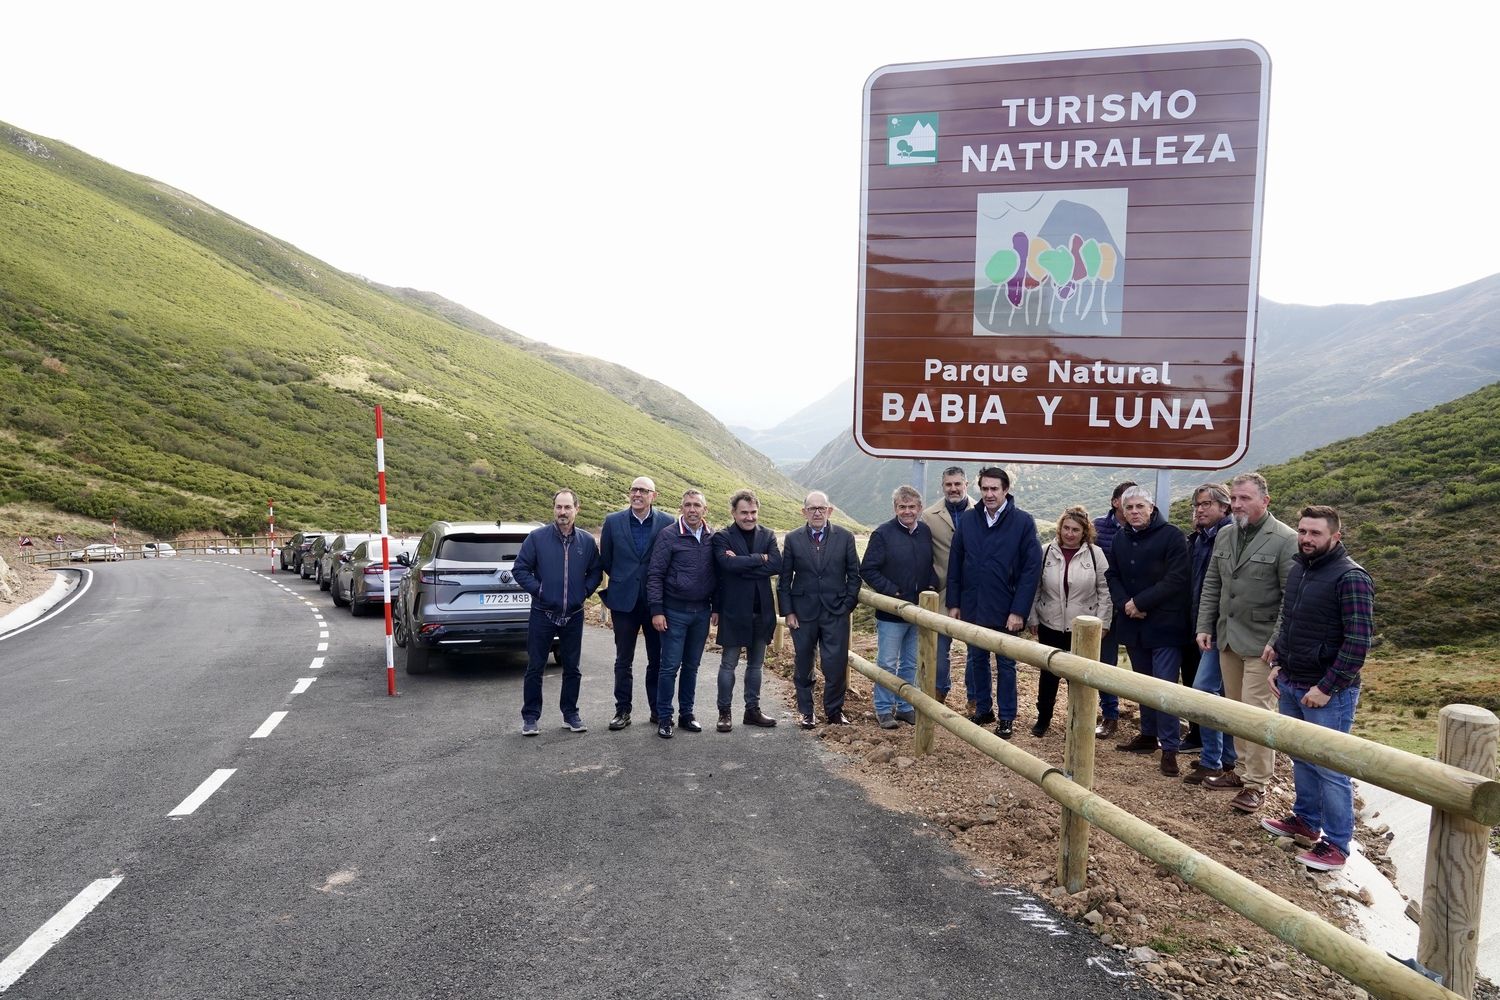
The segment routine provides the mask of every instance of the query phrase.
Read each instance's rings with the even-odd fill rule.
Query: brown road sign
[[[1218,468],[1237,462],[1248,446],[1270,57],[1254,41],[1223,42],[889,66],[873,73],[864,91],[864,162],[855,416],[856,441],[872,456],[919,458],[997,458],[1041,462]]]

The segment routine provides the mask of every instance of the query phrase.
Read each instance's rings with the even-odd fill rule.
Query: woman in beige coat
[[[1113,606],[1105,575],[1109,564],[1105,553],[1095,542],[1095,528],[1085,508],[1074,506],[1065,511],[1057,521],[1057,537],[1044,548],[1040,583],[1028,623],[1036,628],[1039,642],[1063,650],[1071,648],[1071,623],[1078,615],[1091,615],[1100,618],[1106,633],[1111,626]],[[1060,677],[1044,669],[1040,672],[1036,721],[1031,733],[1038,737],[1045,735],[1052,719]]]

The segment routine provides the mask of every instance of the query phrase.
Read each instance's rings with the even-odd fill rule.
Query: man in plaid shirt
[[[1317,505],[1303,508],[1297,528],[1298,551],[1288,575],[1283,602],[1275,633],[1262,654],[1271,667],[1270,680],[1279,697],[1279,713],[1346,733],[1350,731],[1359,694],[1361,671],[1373,634],[1374,585],[1369,574],[1347,554],[1341,540],[1340,516],[1333,507]],[[1264,819],[1261,826],[1276,835],[1287,836],[1308,847],[1296,860],[1316,871],[1341,871],[1346,861],[1354,826],[1353,791],[1350,777],[1335,770],[1293,759],[1296,796],[1292,814],[1281,820]]]

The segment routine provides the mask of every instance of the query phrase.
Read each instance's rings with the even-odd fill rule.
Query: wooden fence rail
[[[1312,958],[1381,998],[1472,997],[1488,826],[1500,819],[1500,783],[1493,779],[1499,721],[1488,711],[1464,705],[1444,708],[1444,741],[1454,746],[1442,763],[1102,663],[1081,653],[1097,653],[1097,619],[1078,619],[1072,654],[937,614],[935,593],[922,594],[922,607],[862,590],[860,602],[919,625],[919,689],[851,652],[850,667],[912,704],[920,716],[914,737],[919,755],[930,748],[930,726],[935,723],[1033,783],[1063,806],[1058,882],[1073,891],[1083,888],[1089,825],[1099,827]],[[1425,966],[1443,975],[1451,990],[1433,981],[1091,792],[1093,742],[1091,738],[1097,688],[1352,775],[1434,806],[1419,957]],[[1070,681],[1065,772],[984,730],[935,699],[932,664],[938,632],[1039,668],[1043,666]]]

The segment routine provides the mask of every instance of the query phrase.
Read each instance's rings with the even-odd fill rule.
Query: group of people
[[[515,578],[532,596],[530,657],[522,713],[524,734],[538,732],[542,666],[556,635],[564,674],[560,706],[568,729],[586,731],[577,707],[583,602],[609,577],[601,599],[609,610],[616,646],[614,731],[632,724],[635,648],[644,634],[646,699],[659,737],[703,730],[694,713],[697,673],[711,626],[722,650],[717,685],[718,732],[733,729],[732,697],[743,652],[743,724],[771,728],[777,722],[759,708],[762,667],[780,607],[793,640],[797,725],[814,729],[814,666],[822,663],[824,720],[831,725],[850,724],[843,711],[851,617],[862,583],[878,593],[914,602],[923,591],[936,590],[950,617],[1015,636],[1033,628],[1040,643],[1068,650],[1073,620],[1089,614],[1104,624],[1100,661],[1114,665],[1123,646],[1135,671],[1348,733],[1373,630],[1373,582],[1343,547],[1339,512],[1321,504],[1302,508],[1295,529],[1271,515],[1268,483],[1256,472],[1196,488],[1190,535],[1168,522],[1149,490],[1129,481],[1115,487],[1109,512],[1095,519],[1076,505],[1059,515],[1054,538],[1043,547],[1033,517],[1015,504],[1007,471],[991,465],[978,471],[976,503],[962,466],[943,470],[941,497],[927,507],[916,487],[901,486],[892,494],[893,517],[874,529],[861,559],[852,533],[830,521],[834,509],[823,491],[807,494],[803,526],[778,539],[758,522],[758,499],[747,489],[730,497],[731,524],[714,532],[707,523],[704,494],[688,490],[675,517],[655,509],[655,483],[643,476],[631,485],[629,506],[606,517],[599,542],[574,527],[577,497],[568,489],[554,496],[554,522],[531,533],[515,561]],[[1183,780],[1189,786],[1236,791],[1229,805],[1250,815],[1260,811],[1273,774],[1274,750],[1254,743],[1244,749],[1244,768],[1232,737],[1194,724],[1184,738],[1179,718],[1141,704],[1139,732],[1115,746],[1122,752],[1159,755],[1161,774],[1180,777],[1179,753],[1200,751]],[[1294,813],[1260,825],[1308,848],[1297,860],[1319,871],[1343,867],[1353,830],[1353,787],[1346,774],[1294,760]],[[1015,660],[969,645],[965,666],[968,718],[1010,740],[1018,714]],[[877,610],[878,665],[914,684],[918,627],[894,614]],[[873,701],[878,725],[889,730],[916,720],[913,707],[879,685]],[[1042,737],[1051,726],[1060,678],[1041,670],[1032,735]],[[951,693],[951,636],[939,635],[935,687],[941,701]],[[1119,731],[1119,698],[1102,691],[1096,736],[1110,738]]]

